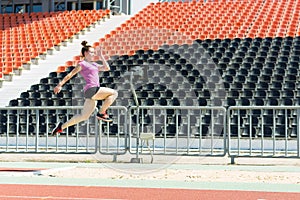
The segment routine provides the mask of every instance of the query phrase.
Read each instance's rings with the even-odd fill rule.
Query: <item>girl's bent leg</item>
[[[104,87],[100,87],[100,88],[97,93],[93,96],[93,99],[98,100],[104,100],[104,101],[101,107],[99,112],[102,113],[104,113],[113,102],[114,102],[118,95],[117,91],[113,89]]]
[[[62,129],[64,129],[68,127],[79,123],[79,122],[87,120],[91,115],[95,109],[96,107],[97,102],[94,100],[90,99],[86,99],[84,103],[84,106],[80,114],[73,116],[70,120],[66,122],[62,125]]]

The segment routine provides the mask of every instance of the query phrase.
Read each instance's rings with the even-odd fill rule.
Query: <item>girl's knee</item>
[[[118,95],[118,92],[115,90],[114,89],[113,95],[116,99]]]
[[[111,94],[110,99],[114,100],[112,101],[116,100],[116,99],[118,95],[118,93],[115,89],[112,93],[112,96]]]

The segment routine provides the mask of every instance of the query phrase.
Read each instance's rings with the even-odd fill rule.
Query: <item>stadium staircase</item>
[[[82,11],[73,12],[52,13],[52,16],[42,15],[42,13],[36,14],[32,13],[28,19],[24,19],[26,15],[16,14],[4,15],[3,18],[7,17],[12,22],[8,25],[12,33],[16,29],[20,29],[20,26],[27,28],[24,32],[30,30],[31,25],[36,23],[36,29],[43,31],[48,34],[52,31],[63,31],[60,29],[51,29],[48,27],[43,27],[46,22],[44,21],[54,21],[54,26],[62,23],[71,24],[69,25],[61,26],[66,29],[61,35],[67,34],[54,44],[49,37],[47,42],[39,41],[38,36],[34,35],[29,42],[32,43],[27,48],[29,52],[36,50],[32,47],[46,44],[50,45],[44,49],[38,49],[35,57],[31,56],[31,57],[24,58],[24,54],[20,56],[23,60],[27,59],[27,62],[19,63],[13,62],[14,68],[8,68],[4,60],[1,67],[2,71],[1,73],[3,81],[0,90],[1,99],[0,102],[0,106],[8,106],[11,99],[15,99],[19,97],[22,92],[28,90],[32,85],[39,84],[41,77],[47,77],[51,72],[55,72],[59,66],[63,67],[71,60],[80,54],[81,45],[80,43],[85,40],[92,44],[108,33],[117,26],[129,18],[129,16],[122,15],[114,16],[108,16],[104,11],[100,16],[100,10],[97,17],[77,29],[72,31],[70,30],[74,24],[64,21],[67,15],[72,15],[78,24],[85,22],[85,18],[80,21],[78,17],[82,16]],[[18,37],[18,41],[13,44],[7,42],[7,45],[13,46],[11,51],[21,51],[19,46],[14,47],[19,43],[28,38],[22,38],[21,33],[11,34],[10,37]],[[7,56],[8,49],[3,50],[3,51],[3,59]],[[3,27],[2,32],[8,32],[7,27]],[[3,44],[6,39],[3,33]],[[16,53],[11,56],[15,58]],[[22,24],[20,19],[24,20]],[[10,19],[14,17],[16,19]]]

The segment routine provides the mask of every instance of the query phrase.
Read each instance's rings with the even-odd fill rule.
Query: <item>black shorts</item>
[[[87,89],[84,93],[84,97],[87,98],[91,99],[98,91],[100,88],[101,87],[94,87]]]

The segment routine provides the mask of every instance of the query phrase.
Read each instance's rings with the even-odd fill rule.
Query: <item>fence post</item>
[[[297,109],[297,157],[300,157],[300,109]]]
[[[139,120],[139,116],[140,111],[138,99],[137,94],[136,94],[133,82],[133,77],[134,73],[132,70],[130,73],[130,88],[134,98],[135,103],[137,107],[137,120],[136,125],[137,123],[136,135],[137,139],[136,144],[136,157],[131,159],[131,163],[142,163],[142,158],[139,158],[139,143],[140,137]],[[135,72],[139,74],[140,72],[138,68]]]
[[[230,160],[231,160],[230,164],[235,164],[235,156],[233,154],[231,157],[230,155]]]
[[[137,123],[136,136],[137,137],[136,140],[137,140],[136,143],[136,156],[135,158],[131,158],[131,163],[141,163],[143,162],[141,157],[140,159],[139,156],[139,144],[140,136],[139,121],[139,106],[137,106],[137,121],[136,125]]]
[[[36,143],[35,146],[35,151],[38,152],[39,150],[39,123],[40,119],[39,118],[39,111],[41,111],[37,109],[35,114],[36,114],[35,118],[36,116],[36,128],[35,143]]]

